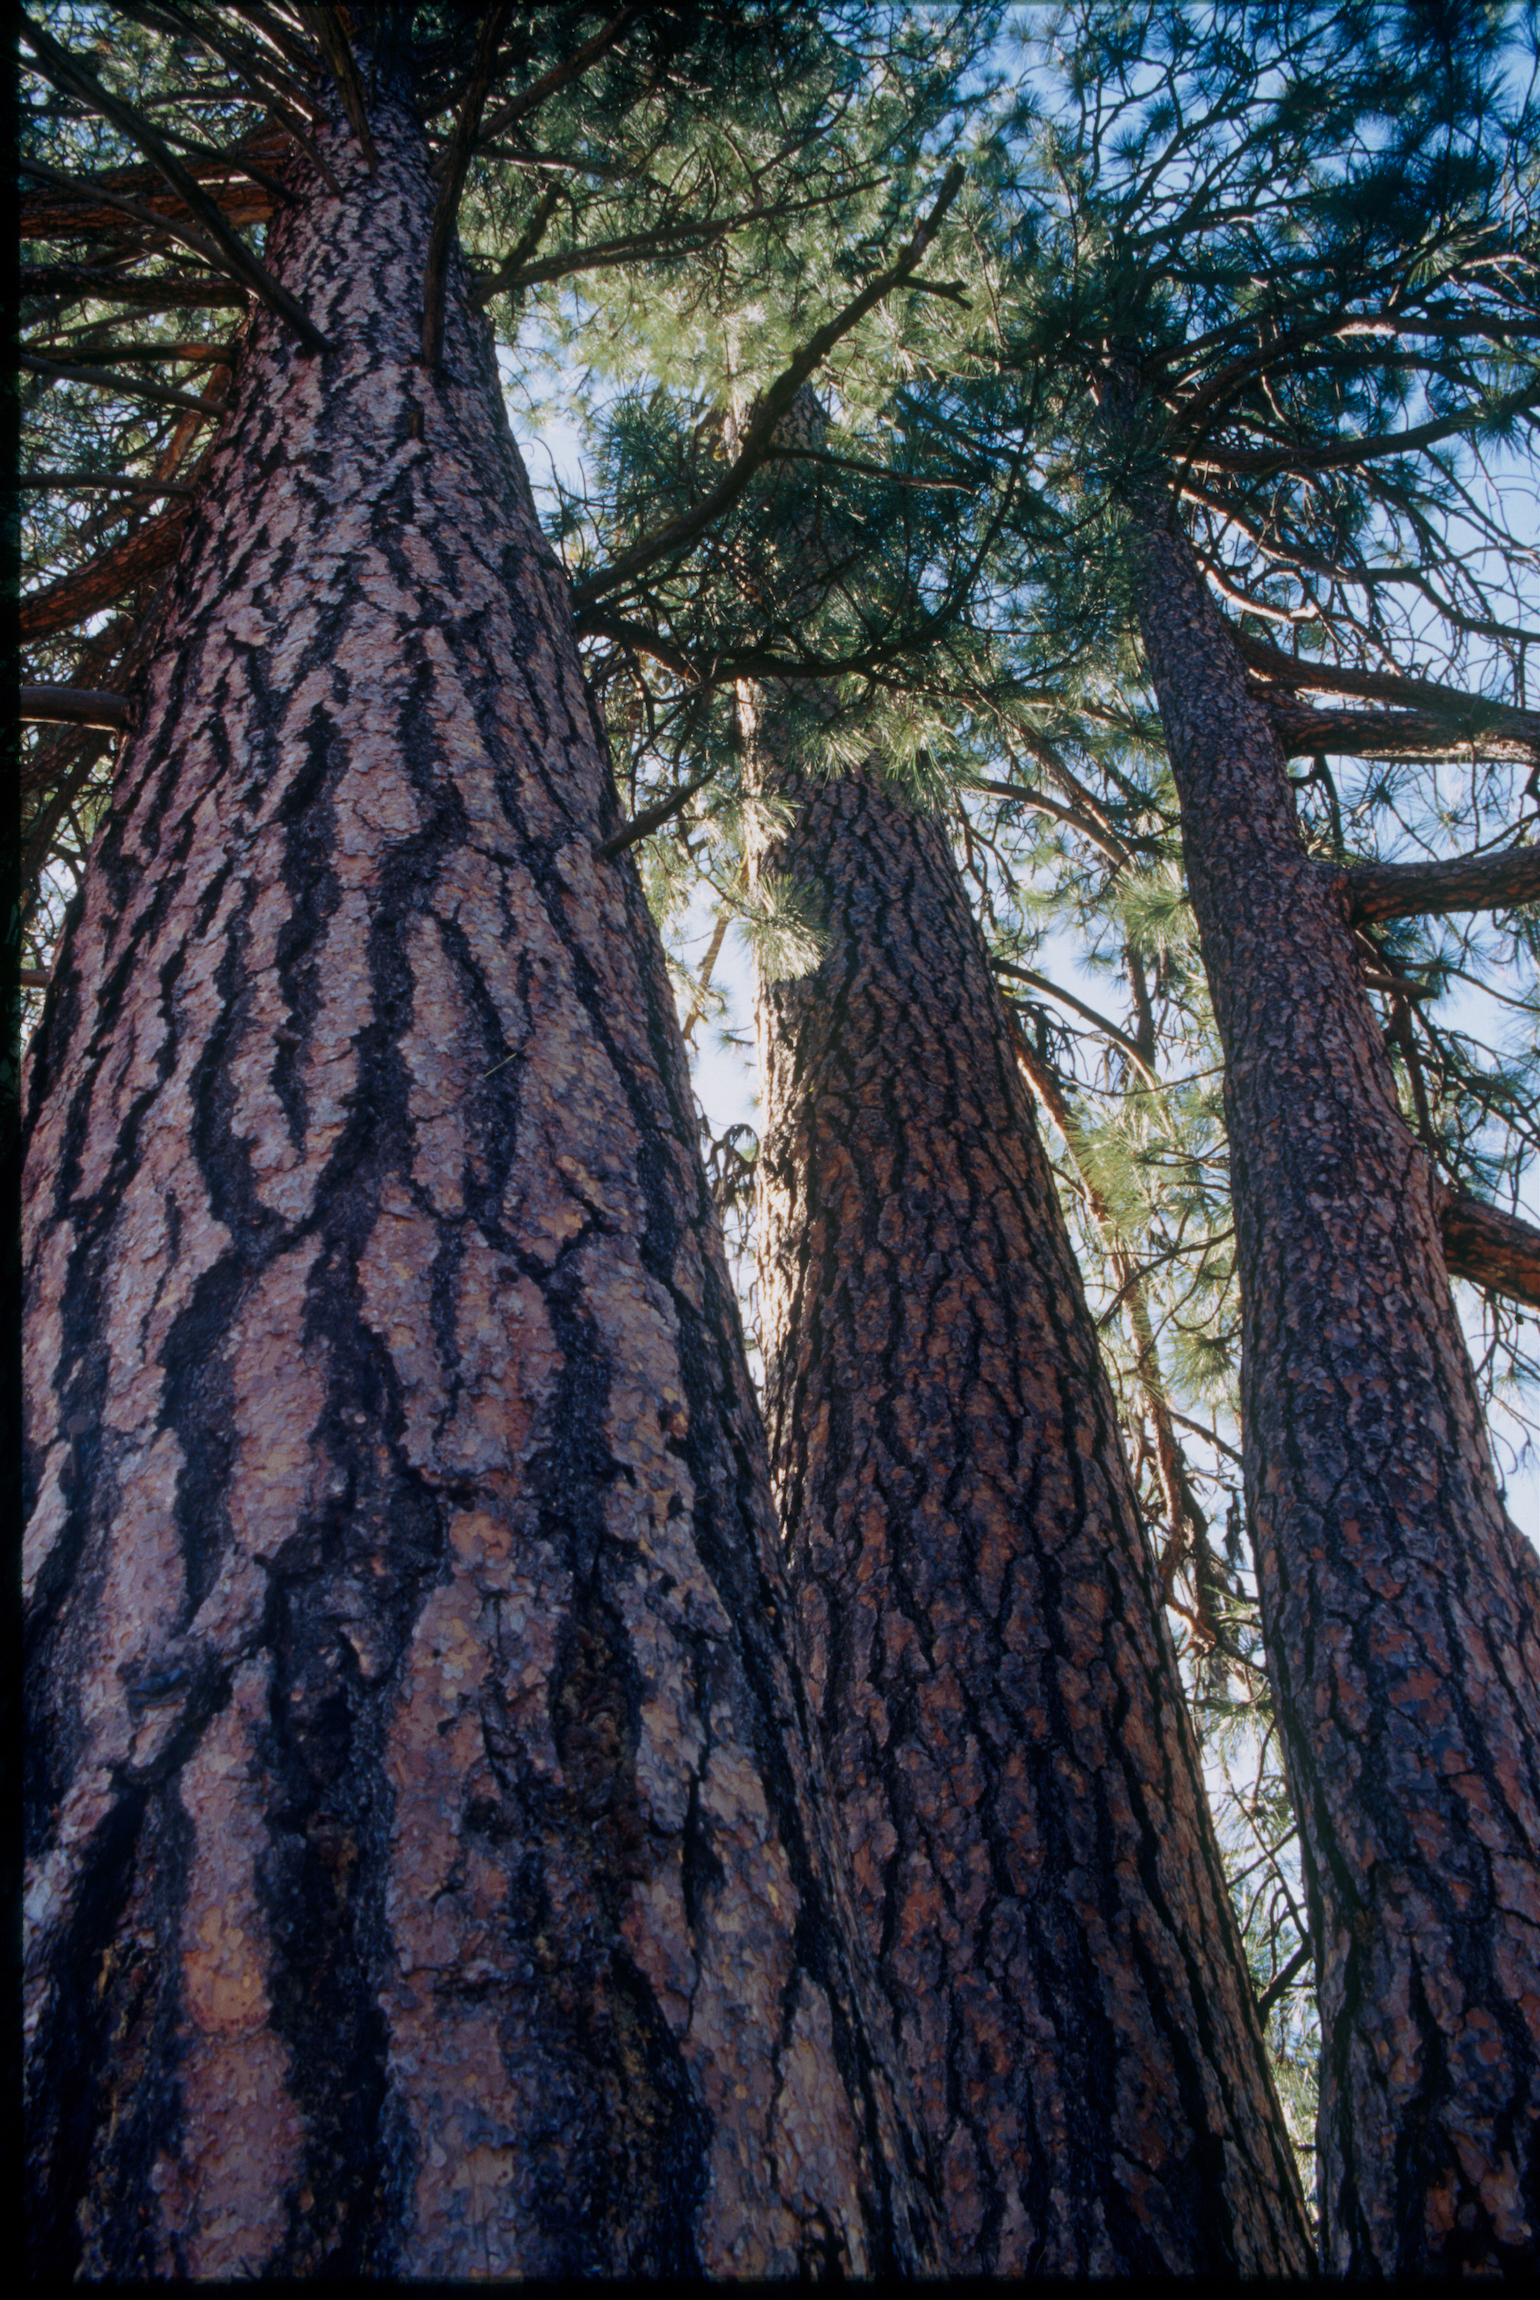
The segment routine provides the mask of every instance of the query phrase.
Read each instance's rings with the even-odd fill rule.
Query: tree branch
[[[178,226],[182,203],[165,193],[158,171],[144,166],[119,170],[77,180],[25,157],[19,162],[24,172],[59,189],[63,198],[23,197],[18,206],[19,235],[23,240],[99,236],[113,232],[120,213],[172,234],[212,261],[214,252],[202,237]],[[191,162],[188,172],[210,188],[228,222],[243,224],[267,221],[274,204],[264,188],[243,177],[229,181],[239,162]],[[144,194],[144,204],[131,196]],[[159,198],[165,207],[149,204]]]
[[[1037,790],[1003,781],[980,778],[969,780],[960,787],[964,789],[1013,801],[1075,830],[1120,868],[1133,868],[1133,857],[1125,845],[1086,817],[1082,811],[1054,800]]]
[[[22,685],[18,690],[18,716],[26,723],[66,724],[112,731],[122,730],[128,724],[128,707],[123,697],[107,692],[48,685]]]
[[[928,478],[898,471],[879,463],[821,450],[773,446],[768,450],[766,460],[819,464],[877,478],[899,487],[940,492],[977,493],[976,483]]]
[[[133,107],[104,88],[94,75],[20,11],[21,34],[36,60],[36,68],[52,85],[98,112],[143,151],[171,189],[208,234],[230,272],[247,283],[291,327],[303,345],[312,352],[328,351],[332,346],[294,298],[280,285],[230,228],[220,210],[171,151],[154,127]]]
[[[641,11],[640,0],[628,5],[561,64],[553,67],[501,110],[486,125],[482,141],[491,141],[505,134],[509,128],[538,108],[552,94],[579,76],[601,55],[618,41]]]
[[[17,619],[19,635],[24,642],[41,640],[82,621],[163,570],[176,558],[189,514],[188,506],[181,504],[149,520],[111,549],[56,582],[20,599]]]
[[[68,210],[55,203],[43,212],[50,220],[42,229],[50,238],[88,231],[93,238],[121,228],[116,219],[125,215],[139,230],[140,244],[136,252],[155,252],[153,242],[161,236],[177,242],[209,266],[213,277],[229,279],[231,275],[216,246],[205,235],[180,219],[180,202],[174,206],[168,194],[158,206],[111,190],[75,183],[69,176],[24,156],[17,163],[22,174],[53,185],[66,194],[69,205],[84,215],[72,225],[68,220]],[[23,203],[22,236],[29,234],[27,203]]]
[[[247,290],[229,278],[201,275],[129,277],[101,267],[59,264],[21,267],[18,276],[18,294],[23,298],[84,298],[149,310],[224,307],[245,308]]]
[[[81,383],[100,389],[205,415],[212,419],[224,412],[224,402],[197,398],[168,386],[156,385],[113,370],[91,368],[49,361],[25,352],[17,352],[18,367],[57,380]]]
[[[1259,2022],[1264,2025],[1274,2006],[1314,1955],[1312,1944],[1307,1940],[1299,1948],[1256,2001],[1256,2008]]]
[[[701,673],[685,652],[665,639],[651,627],[605,613],[601,610],[582,615],[575,624],[581,637],[608,638],[627,649],[649,656],[680,678],[695,686],[702,683]]]
[[[1274,696],[1271,686],[1356,697],[1385,706],[1399,706],[1440,720],[1449,739],[1478,742],[1495,736],[1533,753],[1540,753],[1540,714],[1436,682],[1385,671],[1367,671],[1313,657],[1296,657],[1230,622],[1229,631],[1252,677],[1249,683],[1272,711],[1305,711],[1306,705]]]
[[[1540,1308],[1540,1231],[1519,1218],[1473,1198],[1447,1190],[1440,1211],[1445,1260],[1451,1274],[1489,1288],[1533,1308]]]
[[[1360,865],[1343,873],[1343,881],[1351,918],[1357,925],[1404,917],[1503,908],[1540,901],[1540,845],[1524,845],[1481,855],[1424,863]]]
[[[432,221],[424,278],[422,330],[422,361],[430,371],[438,369],[442,355],[444,299],[448,264],[458,209],[503,31],[512,10],[511,5],[493,6],[483,23],[472,72],[452,133]]]
[[[549,185],[536,206],[527,225],[502,265],[489,279],[484,276],[472,281],[472,298],[478,309],[484,309],[494,296],[526,283],[522,277],[524,267],[532,261],[560,201],[560,188],[554,183]]]
[[[1286,445],[1274,451],[1267,450],[1223,452],[1210,449],[1191,458],[1191,468],[1235,474],[1263,475],[1289,469],[1314,471],[1354,467],[1359,463],[1407,454],[1467,432],[1485,422],[1496,422],[1534,410],[1540,403],[1540,386],[1534,385],[1505,396],[1488,408],[1473,407],[1460,414],[1438,419],[1396,433],[1342,441],[1330,446]]]
[[[650,834],[679,812],[692,796],[710,781],[716,770],[714,766],[708,766],[701,774],[662,800],[641,812],[617,832],[593,847],[596,859],[609,860]]]
[[[1333,711],[1275,697],[1263,686],[1248,680],[1250,691],[1263,703],[1289,756],[1304,756],[1322,752],[1369,759],[1446,759],[1456,752],[1470,752],[1484,760],[1523,763],[1540,759],[1540,728],[1534,735],[1460,726],[1444,715],[1418,712]]]
[[[195,492],[190,484],[135,477],[105,477],[97,473],[67,470],[34,472],[16,475],[7,484],[10,489],[21,492],[45,492],[55,490],[75,492],[118,492],[141,493],[156,497],[189,497]]]
[[[905,280],[927,251],[966,176],[962,164],[954,164],[944,179],[937,199],[894,266],[874,279],[839,314],[816,333],[764,393],[731,468],[695,507],[670,521],[572,590],[575,605],[587,606],[666,555],[682,549],[731,507],[774,446],[776,431],[800,389],[836,345],[878,303]]]
[[[1117,1045],[1151,1087],[1158,1087],[1160,1082],[1133,1040],[1115,1024],[1075,996],[1033,971],[998,957],[992,957],[991,963],[996,972],[1034,987],[1074,1011]]]
[[[288,99],[324,117],[311,98],[275,66],[226,31],[216,32],[201,19],[168,18],[152,6],[129,7],[127,12],[184,36],[189,33],[210,53],[228,64],[286,137],[303,153],[336,198],[341,196],[338,181],[304,125],[289,108]]]
[[[616,266],[634,260],[647,261],[708,246],[753,223],[827,206],[825,198],[790,202],[778,200],[749,207],[729,216],[660,225],[533,261],[534,250],[560,197],[554,184],[544,196],[534,221],[495,273],[475,275],[472,294],[481,309],[497,294],[574,275],[586,270]]]

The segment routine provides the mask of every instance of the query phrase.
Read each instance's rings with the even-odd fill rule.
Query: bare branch
[[[124,215],[144,233],[174,239],[212,267],[214,277],[230,277],[217,246],[183,219],[182,204],[165,193],[154,199],[155,187],[152,183],[141,201],[112,186],[130,176],[138,180],[154,171],[123,171],[121,177],[77,180],[25,155],[18,160],[19,171],[64,193],[64,201],[42,202],[24,200],[21,204],[21,233],[23,237],[98,236],[123,230],[117,219]],[[263,193],[262,218],[271,214],[271,203]]]
[[[1540,1308],[1540,1231],[1518,1218],[1485,1203],[1450,1191],[1446,1194],[1440,1212],[1445,1259],[1450,1272],[1532,1307]]]
[[[1133,868],[1133,855],[1121,841],[1088,818],[1083,811],[1050,798],[1038,790],[1008,782],[980,778],[968,780],[961,788],[1015,802],[1075,830],[1120,868]]]
[[[1279,698],[1254,682],[1247,683],[1263,703],[1289,756],[1329,753],[1369,759],[1446,759],[1457,752],[1486,760],[1525,763],[1540,759],[1540,721],[1531,714],[1511,713],[1512,719],[1531,718],[1534,733],[1459,725],[1452,716],[1426,712],[1333,711]]]
[[[1306,1939],[1255,2003],[1259,2022],[1265,2024],[1274,2006],[1314,1956],[1313,1944]]]
[[[196,274],[176,276],[126,276],[102,267],[60,264],[26,267],[20,269],[18,292],[22,298],[85,298],[148,310],[223,307],[245,308],[248,291],[230,278]]]
[[[49,586],[20,600],[16,622],[23,642],[41,640],[82,621],[169,566],[178,553],[190,509],[180,504],[148,521],[108,551]]]
[[[702,773],[657,803],[641,812],[620,830],[594,847],[596,859],[609,860],[656,830],[680,811],[689,800],[711,780],[716,768],[709,765]]]
[[[12,490],[27,492],[67,491],[72,492],[118,492],[141,493],[156,497],[190,497],[194,491],[190,484],[135,477],[107,477],[94,473],[67,470],[35,472],[16,475],[7,484]]]
[[[1387,671],[1367,671],[1319,657],[1294,656],[1232,623],[1229,631],[1264,702],[1276,710],[1281,699],[1269,691],[1274,683],[1289,689],[1337,694],[1438,716],[1451,740],[1467,742],[1497,735],[1540,753],[1540,714],[1434,681]],[[1290,701],[1282,706],[1286,710],[1305,708]]]
[[[1078,1014],[1111,1041],[1116,1044],[1151,1087],[1158,1087],[1160,1082],[1133,1040],[1114,1023],[1074,995],[1033,971],[995,956],[991,961],[996,972],[1025,983],[1049,996]]]
[[[56,380],[83,383],[97,389],[201,414],[213,419],[224,412],[224,402],[197,398],[168,386],[156,385],[114,370],[84,367],[45,360],[24,351],[16,354],[18,367]]]
[[[1540,845],[1524,845],[1486,854],[1425,863],[1361,865],[1342,874],[1350,916],[1359,924],[1404,917],[1505,908],[1540,901]]]
[[[128,707],[122,696],[101,691],[46,685],[22,685],[18,691],[18,714],[24,723],[66,724],[113,731],[123,729],[128,724]]]
[[[673,645],[649,626],[606,614],[601,610],[583,615],[577,624],[579,636],[608,638],[630,651],[649,656],[677,676],[693,685],[702,684],[700,671],[683,650]]]

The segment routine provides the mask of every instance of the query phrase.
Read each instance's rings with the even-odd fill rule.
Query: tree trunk
[[[632,865],[593,856],[619,814],[575,650],[563,576],[539,531],[458,257],[451,268],[443,373],[419,365],[422,275],[434,195],[422,136],[390,94],[375,108],[376,176],[343,130],[327,139],[342,198],[307,180],[272,225],[268,262],[338,346],[317,360],[259,310],[191,522],[139,716],[34,1052],[27,1170],[31,1454],[28,2020],[34,2268],[91,2278],[360,2272],[403,2278],[913,2268],[926,2256],[917,2141],[894,2085],[795,1675],[770,1489],[661,956]]]
[[[1306,857],[1295,826],[1281,749],[1182,534],[1150,513],[1136,525],[1136,580],[1142,626],[1179,792],[1188,877],[1222,1042],[1243,1320],[1242,1405],[1248,1510],[1277,1706],[1305,1855],[1323,2023],[1319,2166],[1324,2266],[1332,2273],[1430,2273],[1533,2262],[1540,2223],[1535,2137],[1540,2076],[1540,1563],[1501,1509],[1471,1369],[1447,1284],[1435,1173],[1398,1110],[1391,1070],[1358,976],[1340,875]]]
[[[981,2273],[1303,2272],[1310,2250],[1292,2154],[1272,2087],[1171,1647],[1078,1274],[983,946],[943,833],[862,773],[814,786],[786,767],[774,693],[746,699],[759,786],[796,807],[789,831],[757,838],[752,862],[818,890],[830,941],[815,975],[759,984],[761,1300],[772,1466],[793,1551],[805,1665],[856,1870],[859,1905],[942,2178],[952,2268]]]

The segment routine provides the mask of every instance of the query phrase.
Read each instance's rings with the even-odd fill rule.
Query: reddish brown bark
[[[1450,1272],[1535,1307],[1540,1307],[1540,1229],[1487,1203],[1447,1192],[1440,1201],[1440,1227],[1446,1264]]]
[[[192,221],[188,210],[153,166],[139,165],[83,180],[76,195],[53,190],[25,195],[17,202],[17,230],[23,240],[109,237],[124,230],[124,212],[104,202],[93,202],[93,189],[114,193],[181,224]],[[231,224],[244,225],[270,220],[274,194],[264,185],[240,174],[234,162],[188,156],[186,168]],[[285,139],[269,134],[252,142],[252,156],[276,171],[284,165]]]
[[[383,89],[373,111],[377,175],[340,125],[326,141],[343,196],[305,196],[274,219],[268,261],[338,347],[314,360],[264,310],[245,339],[78,921],[59,958],[32,1064],[26,1194],[29,1313],[29,2171],[35,2267],[89,2277],[367,2272],[398,2277],[912,2267],[926,2258],[920,2146],[893,2082],[795,1677],[773,1506],[661,954],[631,862],[594,859],[620,815],[576,657],[564,578],[538,527],[458,257],[450,267],[442,372],[418,364],[419,300],[434,186],[411,116]]]
[[[188,507],[182,503],[145,521],[119,543],[70,574],[22,599],[18,608],[19,635],[24,642],[35,642],[81,623],[168,568],[177,557],[188,520]]]
[[[761,1294],[772,1462],[792,1550],[807,1668],[880,1978],[941,2173],[952,2267],[972,2273],[1302,2272],[1310,2251],[1288,2138],[1274,2097],[1157,1589],[1071,1249],[984,949],[943,834],[863,774],[811,787],[776,761],[784,744],[759,697],[752,755],[762,786],[795,806],[790,831],[757,839],[751,861],[818,890],[830,941],[814,975],[759,985]]]
[[[1188,878],[1226,1060],[1226,1094],[1243,1319],[1242,1407],[1248,1505],[1277,1708],[1302,1837],[1316,1946],[1324,2040],[1319,2138],[1323,2263],[1331,2273],[1442,2272],[1533,2263],[1540,2223],[1535,2137],[1540,2099],[1540,1561],[1502,1512],[1468,1358],[1448,1288],[1435,1174],[1400,1113],[1384,1048],[1360,983],[1341,879],[1303,853],[1278,742],[1181,532],[1142,512],[1134,530],[1140,615],[1180,799]]]
[[[1410,864],[1375,864],[1358,866],[1345,873],[1345,890],[1351,918],[1358,924],[1403,917],[1504,908],[1540,901],[1540,846],[1522,846],[1484,855]]]

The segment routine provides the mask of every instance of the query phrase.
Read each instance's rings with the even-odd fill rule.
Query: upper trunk
[[[1248,1509],[1280,1724],[1304,1847],[1324,2026],[1319,2161],[1324,2266],[1337,2273],[1435,2272],[1532,2260],[1540,2231],[1534,2127],[1540,2108],[1540,1563],[1503,1512],[1441,1248],[1437,1179],[1397,1108],[1391,1071],[1360,981],[1339,876],[1306,856],[1296,830],[1281,750],[1182,534],[1147,512],[1135,531],[1141,621],[1179,793],[1189,883],[1222,1042],[1243,1321],[1242,1409]]]
[[[190,526],[144,702],[36,1046],[28,1171],[32,1874],[28,1998],[36,2267],[91,2276],[368,2271],[400,2277],[876,2268],[924,2257],[912,2142],[883,2065],[791,1666],[772,1503],[661,956],[632,867],[593,858],[618,811],[576,656],[562,575],[540,533],[505,420],[491,349],[452,265],[442,373],[419,365],[422,275],[434,187],[410,112],[381,96],[372,176],[344,130],[327,139],[342,198],[306,179],[272,227],[267,260],[338,347],[318,361],[258,312]]]
[[[759,984],[761,1299],[772,1463],[792,1550],[805,1657],[871,1946],[943,2179],[952,2267],[983,2273],[1303,2272],[1310,2250],[1291,2150],[1272,2087],[1173,1655],[1079,1276],[983,946],[943,833],[864,774],[813,785],[786,766],[775,695],[758,697],[752,761],[760,785],[795,805],[789,833],[759,842],[752,859],[818,890],[830,941],[814,976]]]

